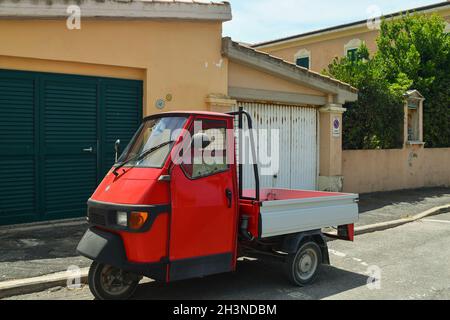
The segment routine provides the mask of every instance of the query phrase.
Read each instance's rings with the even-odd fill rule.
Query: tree
[[[345,104],[349,111],[344,114],[345,125],[343,148],[350,149],[394,148],[401,146],[403,115],[402,94],[409,89],[418,89],[426,100],[424,106],[424,137],[427,147],[450,147],[450,37],[445,31],[445,20],[438,15],[411,15],[407,14],[398,19],[384,20],[381,25],[380,35],[377,40],[378,50],[371,58],[365,45],[359,48],[354,58],[335,59],[324,73],[350,84],[359,89],[359,102]]]
[[[377,40],[378,48],[375,59],[377,59],[381,71],[392,88],[399,87],[403,88],[405,84],[409,85],[409,89],[418,89],[426,99],[424,106],[424,137],[427,147],[450,147],[450,37],[445,31],[445,20],[437,15],[411,15],[407,14],[400,19],[382,22],[380,35]]]
[[[359,101],[345,104],[347,110],[344,114],[343,149],[381,149],[398,148],[402,147],[403,127],[403,109],[402,96],[410,83],[409,82],[393,86],[386,80],[377,58],[370,58],[367,47],[363,44],[357,51],[355,57],[335,58],[324,73],[340,80],[346,82],[359,89]]]

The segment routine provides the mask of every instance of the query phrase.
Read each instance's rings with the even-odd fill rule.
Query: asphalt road
[[[10,228],[6,226],[0,226],[0,281],[4,281],[27,278],[50,274],[67,270],[68,266],[76,265],[82,268],[89,266],[91,262],[77,253],[76,248],[82,236],[88,227],[87,222],[79,225],[65,226],[57,226],[50,224],[40,227],[18,227]],[[443,188],[435,187],[412,190],[405,190],[365,194],[360,195],[359,208],[361,214],[355,226],[361,226],[400,219],[414,215],[435,207],[450,204],[450,188]]]
[[[313,285],[303,288],[292,287],[287,281],[279,264],[257,261],[244,261],[239,263],[238,271],[231,274],[225,274],[199,279],[184,281],[167,285],[148,283],[140,285],[136,294],[136,299],[215,299],[219,300],[236,299],[267,299],[271,300],[288,299],[304,300],[311,299],[450,299],[450,225],[450,212],[392,229],[359,236],[354,243],[335,241],[329,243],[332,266],[323,267],[322,273]],[[8,298],[12,299],[93,299],[88,287],[75,290],[69,290],[65,288],[57,288],[42,292]],[[371,282],[367,280],[379,279]]]

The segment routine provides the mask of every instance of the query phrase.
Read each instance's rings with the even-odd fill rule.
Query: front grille
[[[96,225],[105,226],[107,225],[107,219],[105,215],[94,212],[93,213],[90,209],[89,211],[88,217],[89,219],[89,223]]]
[[[116,211],[114,210],[92,206],[88,206],[88,215],[89,223],[96,225],[103,226],[113,225],[116,223],[115,218],[115,213]]]

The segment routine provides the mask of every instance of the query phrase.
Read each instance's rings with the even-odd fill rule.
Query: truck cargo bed
[[[261,237],[264,238],[312,230],[320,229],[326,227],[345,225],[357,222],[358,218],[358,195],[354,194],[298,190],[278,189],[265,189],[261,191],[261,205],[260,209],[261,219]]]

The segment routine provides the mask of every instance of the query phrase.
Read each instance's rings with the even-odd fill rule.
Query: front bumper
[[[77,246],[77,251],[79,254],[97,262],[113,266],[120,269],[151,278],[157,281],[166,281],[167,264],[163,262],[153,263],[133,263],[128,261],[122,239],[119,235],[113,233],[100,230],[94,227],[90,227],[86,232]]]

